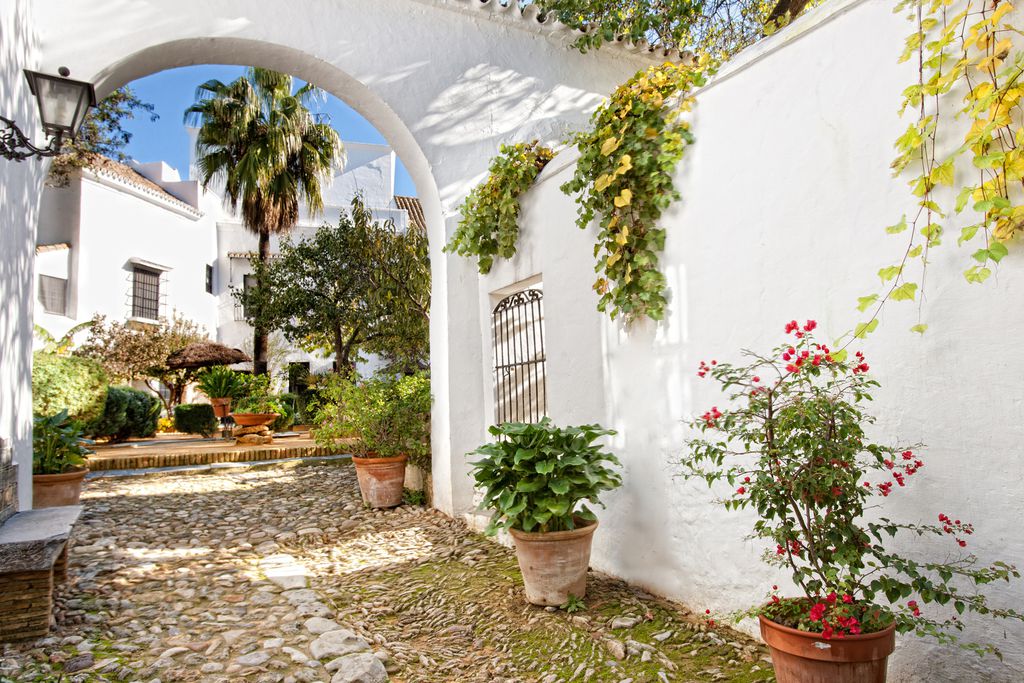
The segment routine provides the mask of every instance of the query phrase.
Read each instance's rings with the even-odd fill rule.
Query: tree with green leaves
[[[343,154],[339,134],[327,124],[317,122],[306,106],[323,92],[310,83],[294,90],[291,75],[250,67],[246,75],[226,84],[214,78],[197,87],[195,103],[186,110],[185,122],[200,127],[196,143],[198,172],[204,188],[214,186],[223,192],[225,205],[233,211],[239,211],[246,227],[258,236],[258,261],[265,266],[270,261],[270,235],[289,232],[298,222],[300,206],[304,204],[310,214],[323,210],[322,188],[330,179]],[[268,328],[258,325],[254,330],[254,368],[257,373],[267,373]],[[261,278],[265,268],[259,268],[256,274],[257,289],[265,285]]]
[[[327,350],[333,353],[339,372],[351,371],[362,353],[375,353],[385,357],[396,370],[411,370],[426,367],[428,350],[430,275],[426,236],[421,227],[412,225],[405,231],[398,230],[392,221],[376,221],[359,196],[353,198],[350,212],[343,212],[337,226],[323,225],[312,237],[297,242],[284,238],[279,258],[265,263],[254,257],[251,264],[264,286],[237,293],[252,325],[280,329],[288,340],[308,350]]]
[[[48,181],[51,185],[61,187],[67,185],[71,172],[87,165],[97,155],[105,156],[123,163],[128,158],[124,151],[133,135],[123,127],[124,122],[135,118],[137,114],[149,117],[152,122],[160,118],[155,112],[154,105],[141,100],[129,85],[116,90],[90,110],[74,140],[65,139],[62,146],[61,155],[55,158],[50,170]]]
[[[737,52],[788,23],[810,5],[819,4],[820,0],[533,0],[543,12],[553,12],[562,23],[586,31],[574,44],[582,51],[597,48],[621,35],[633,41],[645,40],[668,49],[689,50],[707,55],[716,61],[724,61]]]
[[[172,415],[174,407],[181,402],[186,387],[195,380],[196,371],[191,369],[169,369],[165,363],[169,355],[193,343],[208,340],[205,331],[194,322],[176,313],[171,320],[161,319],[157,325],[107,321],[103,315],[93,319],[89,336],[83,344],[74,351],[74,355],[94,359],[100,363],[112,382],[129,383],[141,379],[163,403],[168,415]],[[161,384],[169,390],[166,397],[161,391]]]

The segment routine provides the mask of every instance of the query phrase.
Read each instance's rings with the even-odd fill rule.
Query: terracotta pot
[[[214,414],[217,418],[226,418],[230,412],[230,410],[232,399],[229,397],[225,398],[215,398],[209,399],[213,408]]]
[[[83,479],[90,470],[83,468],[69,472],[57,474],[33,474],[33,508],[42,508],[75,505],[79,503]]]
[[[276,413],[229,413],[237,425],[244,427],[259,426],[271,424],[280,416]]]
[[[402,502],[407,456],[402,456],[382,458],[378,457],[351,457],[355,467],[360,490],[364,502],[375,508],[389,508],[399,506]]]
[[[582,599],[586,591],[586,578],[589,564],[593,534],[599,524],[595,522],[573,530],[542,533],[521,531],[514,529],[509,530],[515,542],[517,557],[523,578],[528,602],[536,605],[557,606],[565,604],[571,595]]]
[[[802,631],[784,626],[760,616],[760,628],[762,637],[769,648],[778,683],[886,683],[887,657],[895,650],[895,626],[891,625],[882,631],[825,640],[819,634]]]

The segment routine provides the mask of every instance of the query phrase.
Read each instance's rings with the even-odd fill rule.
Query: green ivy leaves
[[[666,281],[658,266],[666,235],[656,224],[664,210],[680,197],[671,178],[686,146],[695,141],[688,124],[679,114],[689,110],[693,100],[686,94],[705,83],[709,69],[667,63],[642,71],[618,88],[608,101],[591,116],[592,130],[578,134],[574,141],[581,154],[572,179],[561,187],[564,192],[575,194],[579,206],[577,225],[584,230],[597,218],[599,229],[595,250],[597,279],[593,287],[600,296],[598,308],[614,318],[622,314],[628,323],[645,316],[658,321],[664,318]]]
[[[501,146],[499,153],[491,162],[488,179],[472,191],[461,207],[462,221],[443,251],[464,256],[477,256],[479,273],[490,272],[495,257],[510,258],[516,254],[519,233],[518,220],[520,211],[519,196],[529,188],[545,165],[553,158],[554,152],[535,141]]]

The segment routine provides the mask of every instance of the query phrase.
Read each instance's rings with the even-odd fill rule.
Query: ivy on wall
[[[907,38],[901,62],[912,60],[917,66],[917,81],[904,90],[902,112],[914,111],[915,119],[895,143],[898,154],[892,165],[895,176],[913,170],[909,184],[918,201],[917,210],[886,229],[906,239],[901,260],[878,271],[883,290],[859,299],[859,311],[871,311],[871,317],[857,326],[854,336],[863,337],[878,327],[878,314],[887,301],[920,301],[930,254],[947,237],[945,224],[955,216],[967,216],[966,224],[956,236],[958,245],[972,248],[970,265],[962,273],[968,282],[981,283],[991,276],[993,266],[1009,253],[1008,241],[1024,227],[1024,130],[1021,105],[1024,98],[1024,55],[1013,42],[1022,32],[1009,21],[1012,4],[998,0],[969,0],[955,5],[945,0],[901,0],[895,8],[914,23],[914,32]],[[928,326],[919,320],[910,330],[923,334]],[[967,130],[962,138],[949,129],[955,124]]]
[[[519,234],[520,195],[529,189],[540,172],[553,157],[553,151],[535,141],[501,146],[499,153],[491,162],[488,179],[475,188],[461,206],[461,220],[444,251],[465,256],[477,256],[479,273],[489,273],[496,256],[507,259],[515,256]]]
[[[574,193],[579,207],[577,225],[584,230],[597,218],[599,231],[594,253],[598,260],[595,270],[600,274],[593,288],[600,294],[598,308],[615,318],[621,314],[628,324],[644,316],[658,321],[664,317],[666,279],[659,269],[659,257],[664,247],[666,232],[656,224],[666,208],[680,196],[673,184],[673,173],[687,146],[695,140],[683,115],[692,106],[691,90],[704,84],[709,69],[668,63],[642,71],[620,86],[591,117],[592,129],[577,135],[573,141],[581,153],[573,178],[562,186],[563,192]]]

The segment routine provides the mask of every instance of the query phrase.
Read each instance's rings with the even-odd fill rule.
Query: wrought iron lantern
[[[87,82],[69,79],[70,72],[65,66],[58,69],[59,77],[28,70],[24,71],[31,93],[36,97],[44,130],[50,137],[50,143],[44,148],[35,147],[13,120],[0,116],[4,128],[0,130],[0,153],[6,159],[20,161],[34,157],[51,157],[59,154],[64,140],[75,138],[90,108],[97,104],[93,85]]]

